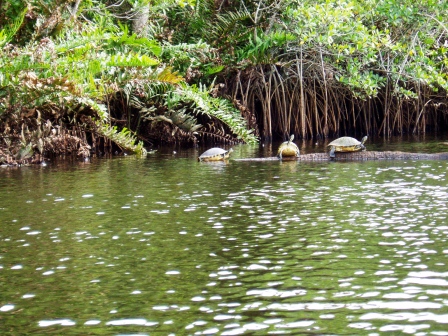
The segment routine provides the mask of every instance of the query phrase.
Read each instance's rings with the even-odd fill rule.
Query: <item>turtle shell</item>
[[[298,146],[294,143],[292,142],[294,139],[294,135],[291,135],[289,141],[286,141],[282,143],[279,147],[277,152],[277,156],[280,158],[291,157],[298,157],[300,153]]]
[[[224,160],[229,158],[230,154],[233,150],[232,149],[228,150],[216,147],[214,148],[208,149],[208,150],[201,154],[198,158],[199,161],[219,161]]]
[[[334,158],[335,156],[335,152],[354,152],[367,149],[366,148],[363,143],[367,140],[367,136],[364,136],[361,142],[356,139],[351,137],[342,137],[335,140],[331,142],[328,146],[331,146],[330,157]]]
[[[328,146],[347,147],[349,147],[359,145],[361,144],[361,142],[354,138],[345,136],[346,137],[341,137],[332,141]]]

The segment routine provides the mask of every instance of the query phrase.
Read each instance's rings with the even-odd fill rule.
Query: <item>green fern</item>
[[[89,131],[89,121],[85,125],[86,116],[95,120],[96,132],[125,149],[142,154],[146,153],[141,142],[137,142],[137,136],[128,129],[137,123],[130,120],[132,113],[129,114],[127,128],[122,129],[111,124],[115,120],[109,116],[118,92],[125,98],[127,106],[140,112],[136,132],[140,126],[140,120],[153,118],[162,118],[173,125],[174,130],[179,129],[189,133],[199,130],[201,126],[196,118],[201,113],[217,119],[229,126],[230,131],[244,141],[255,142],[256,138],[246,129],[246,125],[239,112],[228,101],[211,97],[207,88],[187,85],[180,69],[185,64],[184,70],[199,69],[210,76],[225,69],[219,62],[214,62],[218,57],[218,52],[207,43],[200,41],[193,43],[183,43],[175,46],[166,44],[163,49],[157,42],[131,34],[125,25],[111,25],[110,17],[102,19],[93,15],[98,22],[85,25],[82,31],[66,30],[55,39],[46,38],[40,41],[32,41],[13,58],[6,52],[0,55],[0,114],[7,113],[16,114],[15,119],[20,119],[20,113],[35,109],[49,116],[56,115],[59,119]],[[0,44],[7,40],[11,34],[3,29],[0,33]],[[213,0],[207,0],[204,6],[212,9]],[[200,15],[198,7],[194,15]],[[227,17],[236,19],[236,15]]]
[[[254,64],[269,64],[276,63],[280,54],[279,49],[284,48],[288,42],[296,41],[297,37],[294,35],[284,31],[277,31],[269,34],[259,34],[255,40],[250,39],[246,46],[240,48],[237,52],[237,57],[238,61],[250,60]]]
[[[144,82],[138,82],[128,83],[125,87],[123,91],[129,106],[136,108],[140,111],[140,118],[151,121],[164,121],[174,125],[188,132],[195,132],[202,126],[197,121],[194,115],[204,114],[219,120],[229,127],[230,131],[243,141],[249,143],[256,143],[257,139],[252,133],[252,131],[247,129],[245,120],[241,116],[240,112],[227,100],[219,98],[213,98],[205,85],[191,86],[185,83],[180,83],[176,86],[168,85],[161,83],[146,81]],[[155,109],[151,108],[155,105],[164,105],[168,111],[163,115],[157,115]],[[135,94],[139,91],[139,95]]]
[[[251,19],[251,14],[246,10],[242,10],[234,12],[229,12],[224,14],[218,15],[215,20],[209,21],[207,25],[208,31],[212,39],[216,40],[221,39],[226,39],[231,36],[233,40],[234,39],[238,39],[239,36],[248,34],[247,28],[247,24]]]
[[[207,43],[201,40],[200,40],[195,43],[181,43],[174,45],[170,44],[166,44],[161,55],[161,59],[174,68],[182,73],[187,73],[187,69],[199,69],[212,60],[218,58],[217,50],[213,48]]]
[[[133,81],[126,84],[122,90],[122,92],[127,102],[127,106],[139,109],[145,108],[159,104],[163,104],[166,94],[171,91],[174,90],[174,86],[168,82],[161,82],[154,80],[146,80],[142,81]]]
[[[107,63],[108,66],[131,67],[151,67],[158,64],[158,61],[145,55],[134,54],[126,55],[122,55],[111,55]]]
[[[28,11],[28,7],[22,10],[22,11],[14,21],[10,27],[6,27],[1,30],[0,31],[0,47],[2,47],[9,43],[20,28],[22,26],[25,16]]]
[[[100,121],[96,121],[95,124],[97,128],[96,131],[102,136],[106,138],[111,140],[123,149],[130,151],[138,155],[145,156],[147,155],[147,151],[144,147],[142,142],[137,142],[137,140],[131,131],[126,128],[119,130],[116,125],[115,127]]]
[[[172,124],[187,132],[195,132],[201,128],[202,126],[201,124],[197,124],[197,120],[192,115],[188,114],[186,108],[182,108],[184,109],[176,110],[172,110],[166,113],[165,112],[165,117],[170,120],[171,120]]]
[[[245,120],[241,116],[240,112],[227,100],[210,96],[209,91],[204,85],[194,86],[189,86],[185,84],[181,84],[179,92],[176,92],[177,99],[184,101],[193,103],[194,113],[212,116],[219,120],[228,126],[233,133],[237,135],[238,138],[247,143],[254,144],[259,140],[252,134],[252,130],[247,129]],[[170,103],[174,104],[174,98]]]
[[[124,25],[120,25],[121,31],[121,35],[110,36],[110,41],[113,42],[112,47],[121,46],[130,46],[136,48],[136,50],[142,51],[146,53],[151,53],[156,56],[160,56],[162,52],[162,47],[154,40],[150,40],[146,38],[140,38],[136,36],[138,35],[133,34],[129,35],[128,28]]]

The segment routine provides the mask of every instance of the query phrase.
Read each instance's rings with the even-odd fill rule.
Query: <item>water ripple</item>
[[[191,335],[298,334],[424,333],[443,334],[448,318],[448,275],[446,271],[447,207],[446,164],[438,162],[375,162],[308,164],[295,162],[251,164],[231,162],[225,165],[198,165],[192,170],[190,160],[149,161],[115,161],[89,166],[89,175],[84,170],[62,174],[21,176],[1,200],[2,221],[0,271],[5,283],[2,289],[1,319],[4,327],[25,334],[39,328],[56,333],[91,333],[103,327],[115,334],[187,334]],[[19,210],[23,206],[33,209],[33,215]],[[18,191],[13,198],[10,190]]]

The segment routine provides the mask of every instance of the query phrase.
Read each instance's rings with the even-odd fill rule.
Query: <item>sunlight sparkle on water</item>
[[[3,278],[1,315],[2,329],[30,335],[39,324],[41,333],[89,334],[104,331],[118,335],[160,333],[164,335],[327,334],[354,334],[409,333],[447,336],[448,278],[447,264],[448,212],[447,162],[420,161],[336,162],[261,162],[245,163],[235,160],[220,166],[220,170],[196,163],[197,149],[183,157],[179,149],[175,160],[161,154],[161,158],[101,160],[86,167],[55,170],[49,174],[27,168],[25,173],[8,172],[8,178],[0,179],[5,189],[0,190],[1,217],[4,222],[1,235],[0,270]]]
[[[158,324],[158,322],[152,322],[148,321],[145,319],[121,319],[119,320],[115,320],[107,322],[106,325],[119,326],[133,325],[148,326],[153,326]]]
[[[67,326],[74,326],[76,323],[73,321],[69,319],[61,319],[57,320],[45,320],[39,321],[38,325],[41,327],[47,327],[56,325]]]
[[[5,312],[13,310],[15,307],[15,306],[11,304],[7,304],[1,307],[0,308],[0,312]]]

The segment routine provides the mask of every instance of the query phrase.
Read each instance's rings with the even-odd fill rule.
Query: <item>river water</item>
[[[201,149],[176,150],[166,149],[142,159],[132,157],[93,159],[89,162],[56,161],[44,166],[0,169],[0,335],[236,335],[305,334],[326,335],[387,334],[448,335],[448,280],[447,161],[381,161],[306,163],[302,162],[247,162],[231,160],[227,163],[200,163],[195,160]],[[272,154],[272,147],[235,146],[234,158]],[[417,144],[423,151],[434,151],[434,142]],[[309,145],[303,152],[314,151]]]

